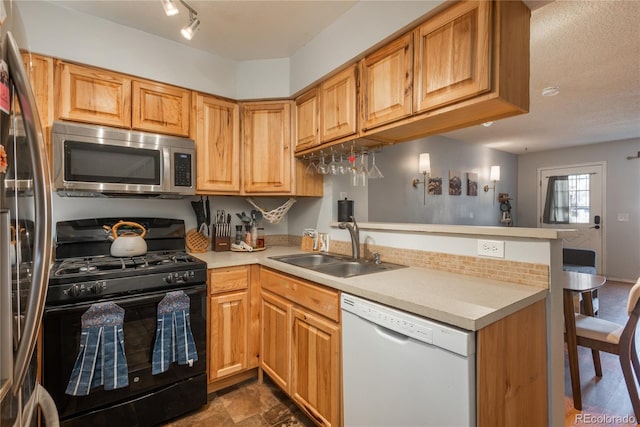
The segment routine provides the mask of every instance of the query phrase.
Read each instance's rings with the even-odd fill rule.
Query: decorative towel
[[[176,362],[180,365],[187,365],[192,366],[194,361],[198,360],[197,352],[190,325],[190,298],[182,291],[168,292],[158,305],[157,314],[157,321],[156,338],[153,351],[152,368],[152,374],[155,375],[167,371],[170,363]]]
[[[111,390],[128,386],[128,368],[125,355],[123,327],[124,309],[112,302],[95,303],[82,315],[81,320],[82,327],[79,352],[65,393],[74,396],[84,396],[89,394],[90,389],[104,385],[104,390]]]

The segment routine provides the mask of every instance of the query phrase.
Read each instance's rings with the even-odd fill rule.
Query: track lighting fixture
[[[192,39],[195,33],[199,27],[200,23],[199,19],[195,16],[195,14],[190,11],[190,23],[181,29],[181,34],[185,39],[190,40]]]
[[[179,13],[179,11],[174,1],[175,0],[161,0],[164,11],[167,16],[173,16]]]
[[[182,36],[186,39],[191,40],[198,29],[201,21],[197,17],[197,12],[184,0],[178,0],[189,12],[189,24],[185,25],[180,31]],[[178,14],[179,10],[176,5],[176,0],[161,0],[162,5],[166,15],[171,16]]]

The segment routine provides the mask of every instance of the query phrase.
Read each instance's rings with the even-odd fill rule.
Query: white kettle
[[[146,230],[143,226],[135,222],[121,220],[111,227],[103,226],[106,230],[112,231],[109,239],[113,241],[110,248],[110,254],[115,257],[126,257],[144,255],[147,250],[147,245],[145,240]],[[133,231],[126,231],[118,235],[118,229],[122,226],[134,227],[143,231],[139,234]]]

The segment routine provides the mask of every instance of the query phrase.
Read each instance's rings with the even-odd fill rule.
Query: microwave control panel
[[[174,186],[179,187],[192,187],[192,163],[191,154],[186,153],[174,152]]]

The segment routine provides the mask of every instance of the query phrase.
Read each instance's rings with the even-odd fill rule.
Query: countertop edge
[[[577,230],[571,229],[536,228],[516,227],[484,226],[460,225],[432,224],[404,223],[359,222],[358,222],[358,225],[361,230],[407,232],[409,233],[440,234],[478,236],[484,236],[526,238],[534,239],[553,240],[561,239],[569,235],[575,234]],[[339,222],[333,222],[329,225],[334,228],[338,228]]]

